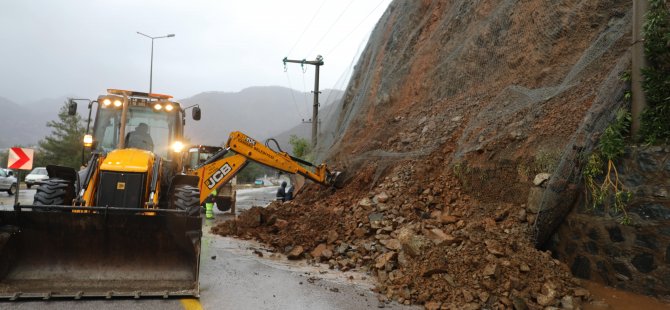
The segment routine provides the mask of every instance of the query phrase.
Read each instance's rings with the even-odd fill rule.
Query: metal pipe
[[[16,209],[19,205],[20,186],[21,180],[21,170],[17,169],[13,170],[15,171],[17,181],[16,190],[14,194],[15,196],[15,203],[14,205]]]

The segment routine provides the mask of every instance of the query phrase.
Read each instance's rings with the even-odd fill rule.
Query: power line
[[[302,81],[303,83],[303,96],[305,104],[305,106],[308,106],[307,95],[307,90],[305,82],[305,74],[307,70],[307,68],[303,67]]]
[[[329,55],[339,47],[351,34],[355,31],[370,17],[372,13],[374,13],[381,4],[387,0],[381,0],[366,16],[366,17],[362,20],[340,41],[330,50],[328,52],[326,55]]]
[[[298,44],[305,33],[315,19],[318,14],[323,6],[325,4],[326,0],[323,0],[321,4],[305,28],[289,51],[286,55],[290,55],[293,50],[297,45]]]
[[[347,10],[354,1],[355,0],[351,0],[337,18],[331,25],[324,35],[321,38],[310,51],[308,54],[309,55],[317,48],[322,41],[329,33],[332,29],[337,23]]]
[[[303,118],[303,119],[305,118],[300,111],[298,107],[296,99],[294,94],[294,90],[291,85],[290,78],[287,72],[286,71],[286,76],[289,86],[289,91],[291,95],[293,100],[294,106],[296,109],[297,114]]]
[[[354,57],[353,57],[349,66],[342,74],[332,89],[336,89],[338,85],[343,85],[348,75],[350,78],[353,73],[353,69],[358,58],[359,58],[363,48],[367,40],[364,38],[359,44],[357,51]],[[326,115],[324,119],[329,119],[334,111],[332,107]],[[332,93],[331,91],[327,97],[325,102],[328,102]],[[346,94],[346,89],[343,89],[344,93],[342,99]]]

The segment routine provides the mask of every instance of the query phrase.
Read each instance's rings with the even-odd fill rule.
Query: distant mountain
[[[192,143],[215,145],[220,145],[226,141],[230,132],[235,131],[241,131],[263,142],[266,138],[276,136],[296,126],[310,128],[308,124],[301,124],[303,120],[311,118],[312,110],[312,93],[307,94],[287,88],[275,86],[266,86],[264,87],[251,87],[238,92],[206,92],[181,100],[182,105],[187,106],[198,104],[202,110],[202,119],[198,121],[190,121],[186,128],[186,134]],[[326,107],[336,99],[341,97],[344,92],[337,90],[323,90],[320,99],[322,109]],[[308,130],[307,138],[311,137]]]
[[[179,101],[185,106],[198,104],[202,110],[202,119],[198,121],[187,120],[186,134],[192,143],[218,145],[225,143],[230,132],[236,130],[241,131],[261,141],[280,134],[294,127],[306,128],[306,132],[297,135],[309,139],[311,134],[310,124],[302,124],[303,119],[311,119],[313,98],[311,93],[305,93],[287,88],[275,86],[251,87],[238,92],[205,92]],[[0,150],[16,145],[29,146],[36,145],[38,141],[50,133],[50,129],[45,125],[48,121],[57,119],[58,110],[68,98],[64,96],[59,98],[50,98],[24,104],[18,104],[0,96]],[[323,90],[320,97],[321,109],[327,109],[333,101],[342,97],[343,92],[339,90]],[[88,112],[86,104],[80,101],[78,111],[85,120]],[[284,140],[288,145],[288,135]],[[189,118],[191,112],[187,111]],[[320,118],[325,115],[323,111]]]
[[[45,99],[33,103],[22,105],[13,102],[6,98],[0,97],[0,148],[7,148],[16,145],[29,146],[34,145],[45,136],[51,132],[45,124],[50,120],[56,119],[58,110],[66,99],[65,97],[61,98]]]

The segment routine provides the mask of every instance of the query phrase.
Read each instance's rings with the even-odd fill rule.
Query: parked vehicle
[[[31,188],[32,186],[37,184],[49,178],[46,167],[36,167],[26,176],[24,180],[26,184],[27,188]]]
[[[9,195],[13,195],[16,191],[17,185],[17,181],[16,179],[9,170],[2,168],[4,169],[0,169],[0,191],[6,191]]]

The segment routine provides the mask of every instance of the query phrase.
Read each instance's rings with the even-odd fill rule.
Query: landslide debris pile
[[[360,58],[333,122],[325,121],[318,149],[331,167],[353,174],[345,188],[336,192],[314,186],[306,189],[297,200],[283,204],[276,203],[241,214],[238,220],[219,224],[212,230],[218,234],[258,239],[293,257],[318,260],[340,270],[356,269],[376,275],[380,295],[404,303],[424,304],[428,308],[522,308],[571,307],[589,298],[563,264],[534,248],[532,239],[546,239],[579,194],[580,159],[593,148],[594,142],[622,103],[626,84],[620,77],[629,67],[631,2],[622,0],[567,1],[459,0],[451,1],[394,1],[379,21]],[[529,205],[535,175],[548,172],[547,190]],[[539,238],[537,229],[547,227]]]
[[[460,183],[450,170],[438,169],[441,158],[436,158],[431,162],[405,161],[370,189],[369,185],[374,183],[374,169],[365,169],[355,176],[349,187],[334,193],[312,185],[296,200],[285,203],[274,202],[266,208],[255,207],[239,215],[238,219],[219,223],[211,231],[216,234],[258,240],[272,246],[279,252],[287,254],[290,259],[310,259],[329,264],[331,268],[344,271],[354,269],[376,275],[381,301],[394,300],[406,304],[423,304],[428,308],[466,309],[493,308],[541,309],[547,306],[576,306],[582,299],[588,298],[588,292],[580,288],[565,266],[552,258],[549,253],[536,250],[529,240],[528,233],[535,214],[526,207],[507,203],[480,203],[460,191]]]

